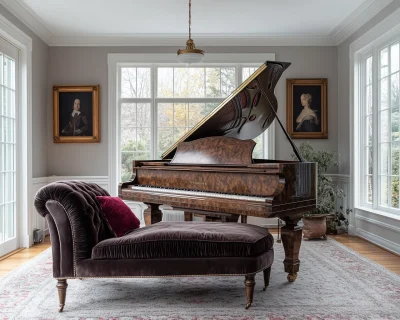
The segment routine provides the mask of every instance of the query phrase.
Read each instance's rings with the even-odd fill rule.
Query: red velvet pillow
[[[140,224],[139,220],[131,210],[119,197],[105,196],[96,196],[101,208],[104,215],[108,221],[111,227],[118,237],[122,236],[129,231],[139,228]]]

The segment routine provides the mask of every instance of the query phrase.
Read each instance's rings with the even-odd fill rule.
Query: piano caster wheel
[[[297,277],[297,273],[289,273],[287,277],[287,279],[289,282],[293,282],[295,281]]]
[[[249,309],[252,303],[247,303],[245,307],[246,310]]]

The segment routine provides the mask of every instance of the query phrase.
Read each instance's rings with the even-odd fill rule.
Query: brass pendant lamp
[[[204,51],[199,49],[196,49],[194,41],[191,38],[191,0],[189,0],[189,38],[186,43],[186,49],[179,49],[177,52],[177,57],[178,61],[184,63],[188,64],[195,63],[199,63],[203,61],[204,57]]]

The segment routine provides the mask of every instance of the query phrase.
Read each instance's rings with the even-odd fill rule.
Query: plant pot
[[[326,240],[326,220],[327,214],[323,214],[319,215],[315,215],[303,217],[303,237],[305,240],[314,239],[322,239]]]

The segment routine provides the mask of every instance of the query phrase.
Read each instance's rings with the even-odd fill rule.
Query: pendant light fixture
[[[189,38],[186,43],[186,49],[179,49],[177,52],[177,57],[178,61],[186,64],[197,63],[202,62],[204,58],[204,51],[199,49],[196,49],[194,41],[191,38],[191,0],[189,0]]]

